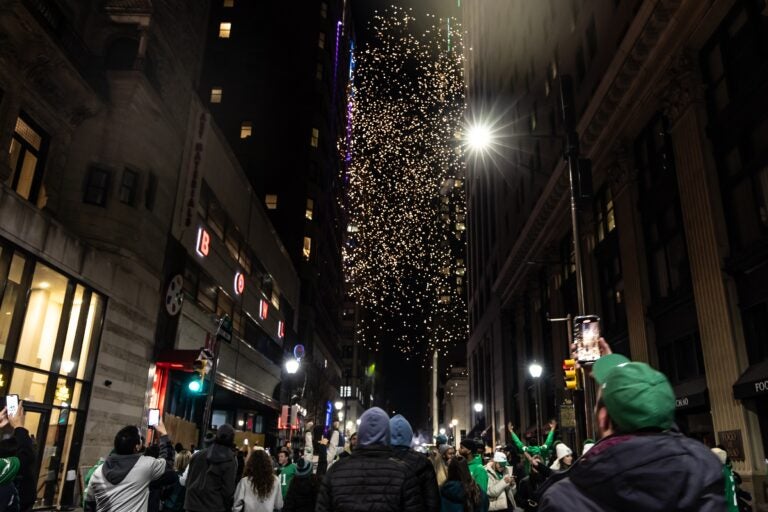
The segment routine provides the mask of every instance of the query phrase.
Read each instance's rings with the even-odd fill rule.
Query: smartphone
[[[586,316],[579,316],[574,318],[574,342],[576,346],[575,357],[579,363],[592,363],[600,358],[599,337],[600,339],[600,318],[595,315],[588,315]]]
[[[148,426],[150,427],[154,427],[159,424],[160,417],[160,413],[159,409],[149,409],[148,414]]]
[[[16,394],[11,394],[6,396],[6,404],[7,412],[9,416],[14,416],[18,413],[19,405],[19,396]]]

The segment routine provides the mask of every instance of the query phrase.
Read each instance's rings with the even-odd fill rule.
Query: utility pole
[[[436,349],[433,354],[432,371],[432,418],[433,436],[437,436],[439,427],[438,414],[438,399],[437,395],[438,387],[438,352]]]
[[[218,367],[221,339],[227,339],[231,341],[232,331],[232,325],[230,317],[225,315],[219,319],[217,328],[214,336],[213,359],[211,370],[209,374],[210,378],[210,384],[206,392],[206,398],[203,416],[203,421],[200,434],[199,446],[203,446],[203,440],[210,425],[212,413],[212,406],[217,368]]]

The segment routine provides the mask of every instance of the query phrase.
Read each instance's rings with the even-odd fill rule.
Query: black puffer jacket
[[[704,445],[677,432],[665,432],[610,436],[600,441],[567,471],[553,476],[542,488],[538,511],[631,512],[680,511],[712,512],[725,510],[724,484],[719,461]]]
[[[315,475],[310,474],[306,476],[296,476],[292,479],[285,497],[284,502],[283,512],[314,512],[316,504],[319,487],[319,481]]]
[[[425,511],[428,512],[440,512],[440,496],[434,467],[428,458],[412,449],[404,447],[397,446],[393,448],[395,457],[403,461],[413,474],[418,481]]]
[[[395,458],[390,447],[379,445],[359,446],[351,456],[335,463],[328,471],[321,485],[315,512],[422,512],[424,508],[420,493],[419,483],[412,475],[405,463]]]
[[[184,506],[185,510],[191,512],[228,512],[232,509],[236,484],[236,479],[237,464],[234,452],[231,447],[214,443],[208,448],[194,454],[190,461],[188,476],[186,482],[187,489]]]

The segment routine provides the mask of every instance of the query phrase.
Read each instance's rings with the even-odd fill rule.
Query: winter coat
[[[275,475],[273,486],[270,495],[263,499],[258,496],[254,491],[251,483],[249,477],[245,477],[240,480],[235,491],[234,501],[232,511],[235,512],[272,512],[283,508],[283,500],[279,478]]]
[[[295,476],[292,481],[284,500],[283,512],[314,512],[320,483],[316,476],[311,474],[303,476]]]
[[[20,469],[20,460],[16,457],[9,457],[5,458],[0,458],[0,512],[20,512],[20,503],[19,494],[14,482]]]
[[[424,508],[425,512],[438,512],[440,509],[440,502],[439,489],[437,483],[437,478],[431,462],[426,456],[411,449],[397,446],[393,448],[394,453],[396,457],[404,462],[412,472],[415,477],[419,481],[420,491],[424,504]]]
[[[725,490],[724,495],[726,502],[728,512],[740,512],[737,496],[737,487],[734,475],[734,473],[730,464],[722,464],[722,472],[725,484]]]
[[[488,477],[488,483],[487,492],[490,502],[489,511],[506,510],[515,506],[514,494],[516,489],[516,484],[513,479],[509,484],[503,479],[508,476],[514,478],[513,472],[511,467],[505,467],[501,475],[495,471],[493,460],[485,466]]]
[[[187,489],[184,506],[185,510],[191,512],[229,512],[232,508],[236,483],[236,477],[237,465],[235,455],[231,447],[215,443],[209,447],[194,454],[191,459],[188,468],[188,474],[185,484]]]
[[[468,462],[468,467],[471,475],[482,491],[486,491],[488,487],[488,476],[485,468],[483,465],[481,455],[475,454],[471,461]]]
[[[440,489],[441,503],[441,512],[488,512],[489,508],[489,500],[487,495],[481,488],[481,501],[480,506],[472,510],[465,509],[465,493],[461,482],[454,480],[447,480]]]
[[[646,512],[679,510],[703,512],[726,511],[724,495],[725,486],[720,461],[704,445],[677,432],[669,432],[616,435],[601,440],[567,471],[553,476],[541,491],[540,512],[577,510],[587,512],[596,511]]]
[[[22,427],[16,427],[13,435],[17,443],[16,457],[20,460],[20,467],[15,482],[19,494],[20,508],[23,512],[31,510],[37,498],[37,459],[35,445],[29,434],[28,430]]]
[[[405,463],[395,458],[390,447],[378,444],[359,446],[350,457],[340,460],[329,469],[321,484],[315,512],[420,512],[424,511],[419,484]]]
[[[539,502],[539,491],[547,478],[545,474],[540,475],[536,475],[532,474],[523,478],[517,486],[517,491],[515,497],[515,501],[518,507],[520,507],[526,512],[534,512],[538,510]],[[539,467],[548,469],[543,463]]]
[[[146,512],[148,508],[150,489],[152,483],[161,479],[169,484],[177,477],[173,467],[175,454],[167,436],[162,436],[159,443],[160,451],[160,458],[144,456],[140,454],[124,455],[112,454],[93,473],[86,491],[85,512],[108,511],[135,512]]]

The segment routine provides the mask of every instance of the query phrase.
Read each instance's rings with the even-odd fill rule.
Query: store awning
[[[706,381],[703,377],[674,386],[674,390],[676,401],[676,411],[681,411],[706,405],[708,402],[708,394]]]
[[[752,365],[745,370],[733,386],[733,390],[734,398],[741,400],[763,396],[768,396],[768,360]]]
[[[186,371],[193,372],[193,364],[200,354],[200,350],[163,350],[158,353],[156,364],[159,367],[167,367],[173,370]]]

